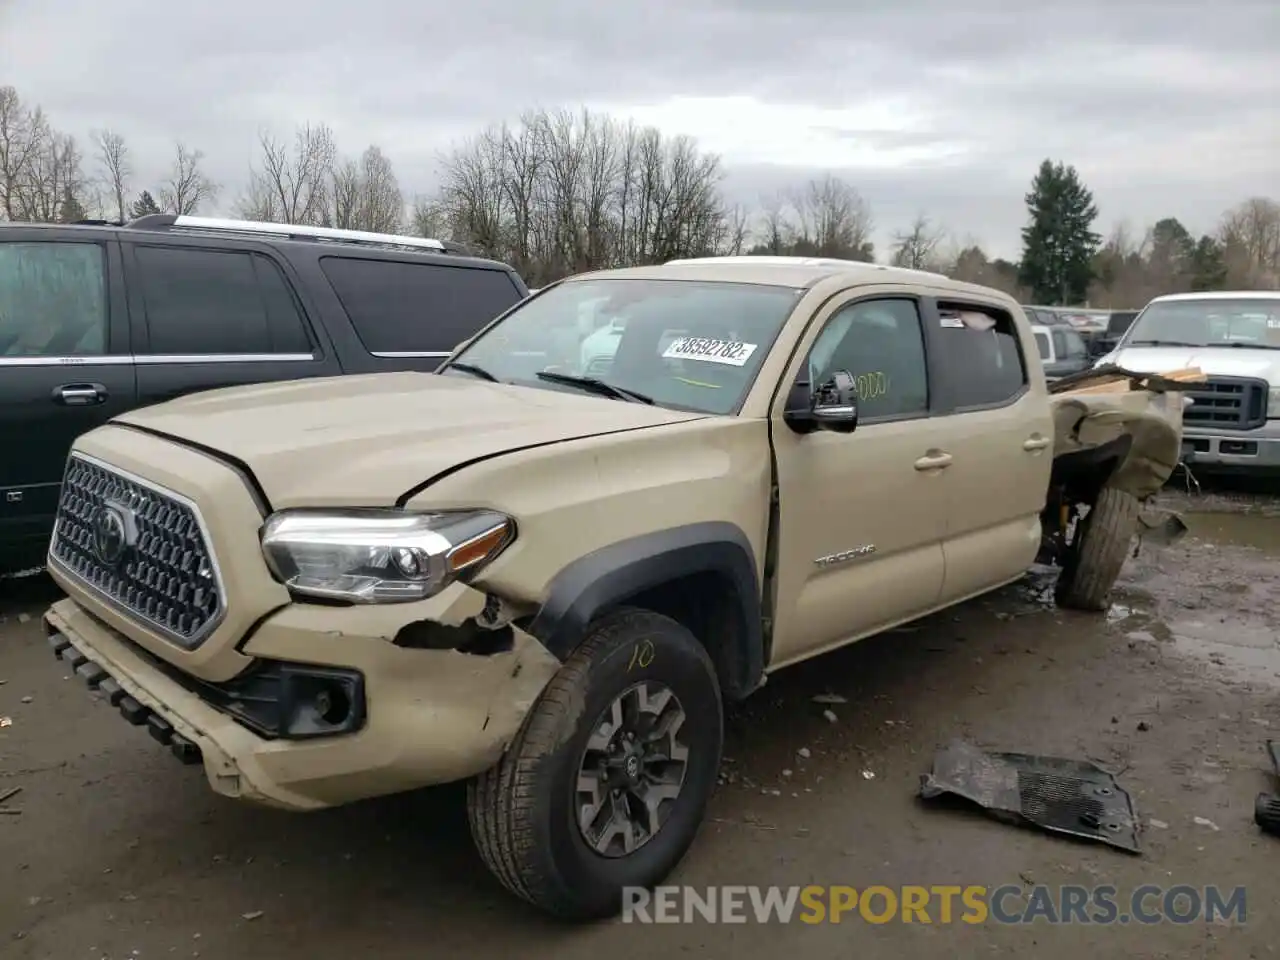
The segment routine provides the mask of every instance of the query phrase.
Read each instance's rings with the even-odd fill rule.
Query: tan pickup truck
[[[508,889],[551,913],[578,919],[617,912],[623,887],[659,883],[693,842],[721,762],[724,705],[757,691],[770,672],[1012,582],[1044,558],[1060,563],[1059,603],[1101,610],[1134,534],[1139,505],[1167,479],[1180,454],[1181,394],[1147,390],[1050,396],[1027,318],[1009,296],[933,274],[839,261],[760,257],[699,260],[582,275],[541,289],[461,346],[436,374],[378,374],[217,390],[127,413],[78,439],[67,465],[48,567],[67,595],[45,617],[51,648],[106,700],[185,762],[199,764],[219,794],[304,811],[449,781],[468,780],[470,824],[481,855]]]

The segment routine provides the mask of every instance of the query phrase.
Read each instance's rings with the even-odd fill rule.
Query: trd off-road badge
[[[119,564],[136,541],[136,523],[132,511],[121,505],[113,503],[106,503],[99,507],[93,516],[92,525],[93,544],[96,555],[105,565],[114,567]]]

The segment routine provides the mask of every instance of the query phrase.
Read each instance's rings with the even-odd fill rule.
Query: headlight
[[[1267,418],[1280,418],[1280,386],[1271,386],[1268,393]]]
[[[366,509],[358,510],[284,510],[269,517],[262,531],[262,549],[273,574],[296,595],[361,603],[388,603],[414,601],[432,596],[459,577],[476,572],[503,551],[515,537],[515,523],[510,517],[491,511],[451,511],[419,514],[392,509]]]

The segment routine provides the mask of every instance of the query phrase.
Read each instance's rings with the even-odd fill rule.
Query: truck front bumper
[[[1182,459],[1190,468],[1203,467],[1215,470],[1245,471],[1280,471],[1280,420],[1269,420],[1264,426],[1248,431],[1216,431],[1200,429],[1184,425],[1182,439]]]
[[[538,642],[513,626],[509,647],[497,652],[465,653],[455,649],[420,649],[398,646],[388,637],[362,635],[355,626],[369,627],[358,610],[290,605],[265,620],[244,648],[260,668],[228,684],[204,684],[152,656],[71,599],[64,599],[45,613],[45,628],[52,651],[131,723],[144,728],[185,764],[202,764],[212,789],[225,796],[289,810],[311,810],[471,777],[493,766],[516,733],[526,713],[560,664]],[[308,717],[316,717],[314,704],[297,702],[327,685],[352,715],[339,731],[307,736]],[[243,695],[223,696],[234,684],[241,684]],[[285,703],[285,688],[303,691]],[[262,721],[274,712],[278,730]],[[259,681],[288,676],[273,686]]]

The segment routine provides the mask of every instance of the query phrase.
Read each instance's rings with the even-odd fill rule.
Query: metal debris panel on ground
[[[987,752],[958,739],[936,753],[931,773],[922,776],[920,795],[927,800],[950,794],[967,800],[996,815],[1021,821],[1051,832],[1097,841],[1133,853],[1139,852],[1138,825],[1131,798],[1111,774],[1092,762],[1008,752]]]

